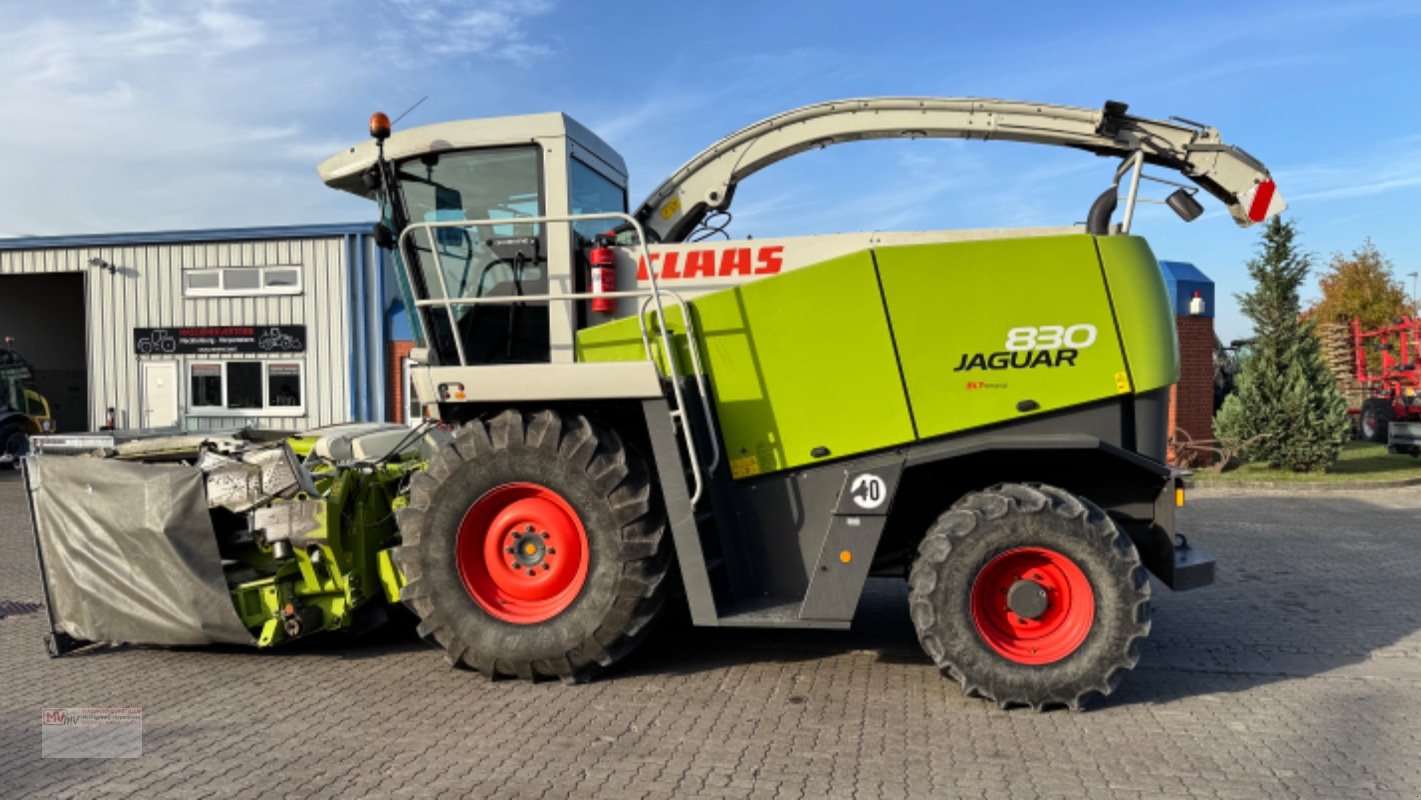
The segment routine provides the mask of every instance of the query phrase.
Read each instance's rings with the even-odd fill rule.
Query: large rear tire
[[[1054,705],[1082,709],[1094,696],[1107,696],[1138,660],[1138,646],[1150,631],[1149,578],[1129,537],[1095,505],[1063,490],[1045,485],[1005,484],[965,496],[938,519],[923,540],[910,574],[910,610],[922,647],[945,675],[956,680],[966,694],[995,700],[1002,708],[1021,704],[1039,711]]]
[[[1360,412],[1360,423],[1362,438],[1367,441],[1384,444],[1388,442],[1389,426],[1395,418],[1395,412],[1390,401],[1383,398],[1370,398],[1363,402]]]
[[[663,513],[644,461],[628,451],[614,431],[595,425],[584,416],[544,410],[528,413],[508,409],[490,420],[468,422],[411,482],[410,503],[397,517],[403,540],[395,556],[408,581],[400,598],[420,619],[418,633],[442,647],[450,664],[469,666],[488,676],[557,677],[569,682],[584,680],[621,659],[639,642],[663,606],[670,555]]]

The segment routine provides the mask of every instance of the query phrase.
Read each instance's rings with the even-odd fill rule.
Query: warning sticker
[[[729,463],[731,471],[731,475],[733,479],[741,479],[759,474],[761,470],[758,457],[752,455],[731,459]]]
[[[1130,380],[1127,372],[1122,371],[1115,373],[1114,377],[1116,392],[1122,394],[1131,392]]]
[[[673,198],[663,206],[659,213],[663,220],[669,220],[681,210],[681,202],[679,198]]]

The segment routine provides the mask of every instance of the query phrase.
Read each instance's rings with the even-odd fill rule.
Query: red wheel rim
[[[1036,547],[1010,549],[994,557],[978,573],[972,588],[971,615],[980,637],[996,653],[1014,662],[1035,665],[1049,664],[1065,658],[1078,649],[1089,633],[1094,620],[1095,604],[1093,591],[1084,573],[1071,559],[1051,549]]]
[[[461,521],[456,540],[456,563],[464,586],[476,603],[493,617],[515,624],[532,624],[548,620],[570,607],[585,584],[589,565],[588,537],[577,513],[561,495],[545,487],[530,483],[511,483],[493,489],[474,502]]]

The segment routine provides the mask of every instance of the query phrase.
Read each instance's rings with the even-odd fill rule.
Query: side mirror
[[[388,226],[383,222],[376,222],[372,229],[372,235],[377,246],[384,250],[392,250],[395,245],[395,238],[394,234]]]
[[[381,175],[379,170],[376,166],[372,166],[361,173],[361,177],[362,183],[367,190],[374,191],[380,187],[381,183]]]
[[[1183,221],[1189,222],[1199,217],[1203,212],[1203,208],[1186,189],[1181,188],[1168,195],[1165,202]]]

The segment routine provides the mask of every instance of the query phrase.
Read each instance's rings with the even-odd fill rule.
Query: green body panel
[[[1051,411],[1131,391],[1093,238],[1086,234],[881,248],[875,253],[919,435],[928,438]],[[1069,347],[1067,342],[1085,343],[1089,330],[1095,331],[1088,346]],[[1019,403],[1035,403],[1031,410],[1019,410]]]
[[[816,462],[810,451],[823,447],[832,458],[852,455],[912,440],[914,435],[870,252],[865,251],[701,297],[693,301],[702,353],[714,392],[724,450],[736,478]],[[645,357],[636,320],[629,318],[580,332],[579,356],[586,361],[635,360]],[[667,311],[672,332],[684,334],[679,308]],[[691,368],[683,351],[679,362],[687,375]]]
[[[1170,385],[1178,375],[1178,349],[1167,291],[1155,259],[1142,239],[1079,234],[884,247],[848,255],[694,299],[701,353],[713,388],[724,448],[736,479],[813,463],[812,450],[823,446],[834,459]],[[636,318],[627,318],[580,331],[577,356],[583,361],[632,361],[646,357]],[[678,307],[667,312],[682,375],[693,373]],[[654,358],[665,372],[655,320],[648,314]]]
[[[1111,236],[1096,239],[1103,270],[1108,282],[1135,393],[1142,393],[1169,386],[1177,382],[1181,368],[1176,327],[1164,277],[1152,252],[1143,238],[1132,236]]]

